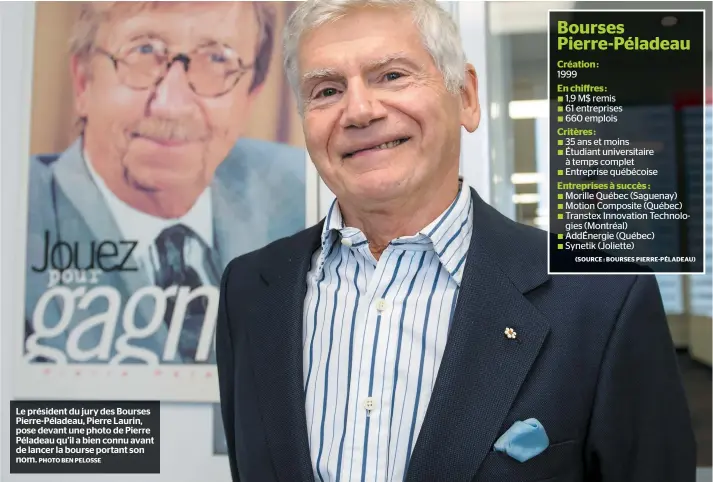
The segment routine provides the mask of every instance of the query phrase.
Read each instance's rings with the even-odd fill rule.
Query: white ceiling
[[[534,1],[496,1],[488,2],[489,16],[489,26],[491,34],[509,34],[542,33],[547,31],[548,9],[572,9],[576,2],[572,1],[553,1],[545,2],[533,0]]]

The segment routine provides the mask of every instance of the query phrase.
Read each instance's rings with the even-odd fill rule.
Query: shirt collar
[[[448,208],[437,218],[419,232],[423,236],[427,237],[433,243],[433,248],[442,264],[455,280],[460,285],[465,257],[469,249],[473,226],[472,209],[472,198],[470,188],[461,182],[457,196]]]
[[[399,244],[423,244],[425,240],[430,241],[430,249],[434,250],[445,269],[449,272],[456,282],[460,285],[465,257],[469,248],[473,228],[472,205],[472,198],[470,188],[461,179],[457,196],[447,209],[428,225],[412,236],[405,236],[398,238]],[[337,199],[335,199],[329,208],[322,231],[321,242],[322,251],[318,261],[317,273],[320,274],[327,256],[339,239],[349,238],[352,242],[351,248],[366,244],[366,240],[362,232],[355,228],[345,226]]]
[[[103,196],[123,236],[127,239],[139,241],[136,255],[143,254],[163,230],[177,224],[182,224],[193,230],[208,246],[213,247],[212,210],[212,202],[210,187],[203,191],[189,211],[179,218],[166,219],[148,214],[129,205],[117,197],[108,187],[104,181],[95,170],[86,152],[83,153],[84,160],[91,177]]]
[[[336,198],[330,206],[325,221],[322,232],[321,242],[323,251],[328,252],[331,248],[334,242],[339,238],[339,234],[343,234],[342,230],[346,229],[343,219],[341,211],[338,204],[338,200]]]

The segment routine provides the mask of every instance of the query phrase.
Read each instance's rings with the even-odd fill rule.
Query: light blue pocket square
[[[543,452],[549,446],[549,440],[545,430],[541,423],[536,418],[531,418],[524,421],[517,421],[495,442],[494,449],[500,452],[504,452],[521,463]]]

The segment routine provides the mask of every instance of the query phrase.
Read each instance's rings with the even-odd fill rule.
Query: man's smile
[[[357,157],[366,153],[380,150],[391,149],[403,144],[410,140],[410,137],[404,137],[384,142],[373,143],[365,147],[361,147],[349,151],[343,155],[343,158],[350,158]]]

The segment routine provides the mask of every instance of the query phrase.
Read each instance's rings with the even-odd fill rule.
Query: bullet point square
[[[563,214],[558,214],[557,217],[558,219],[562,220],[563,218]]]
[[[562,234],[558,234],[558,239],[563,239],[564,237],[564,235]]]
[[[563,244],[558,244],[558,249],[560,250],[564,249],[564,248]]]
[[[558,102],[563,102],[563,96],[558,96],[557,98]]]
[[[557,119],[558,122],[563,122],[563,116],[558,116]]]
[[[563,170],[558,170],[557,173],[559,175],[563,175]]]
[[[563,194],[559,194],[558,193],[557,198],[561,200],[562,199],[564,199],[564,195]]]
[[[557,143],[560,147],[561,146],[563,145],[563,140],[558,140]]]
[[[561,156],[562,155],[564,154],[564,151],[562,150],[557,150],[557,154]]]
[[[557,112],[563,112],[563,106],[558,106],[557,110],[559,111]]]
[[[563,209],[563,204],[558,204],[557,207],[559,209]]]

